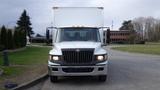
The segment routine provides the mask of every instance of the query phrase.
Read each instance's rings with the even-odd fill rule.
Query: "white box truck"
[[[99,80],[102,81],[106,81],[108,68],[108,56],[107,51],[102,47],[106,45],[103,42],[103,24],[104,20],[103,15],[103,7],[53,7],[54,13],[54,20],[53,41],[53,49],[49,51],[48,70],[51,82],[56,82],[60,76],[98,76]]]

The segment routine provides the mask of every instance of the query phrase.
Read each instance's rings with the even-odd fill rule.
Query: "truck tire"
[[[107,79],[107,75],[101,75],[98,77],[100,82],[105,82]]]
[[[58,81],[58,77],[56,76],[50,76],[50,81],[53,82],[53,83]]]

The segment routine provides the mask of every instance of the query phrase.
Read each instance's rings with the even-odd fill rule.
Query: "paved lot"
[[[49,79],[44,82],[40,85],[37,85],[36,89],[28,89],[31,90],[160,90],[160,56],[147,55],[141,54],[136,54],[126,53],[118,51],[115,51],[108,49],[109,55],[110,64],[109,67],[109,77],[107,82],[103,83],[98,82],[96,77],[82,77],[66,78],[62,78],[59,83],[51,83]]]

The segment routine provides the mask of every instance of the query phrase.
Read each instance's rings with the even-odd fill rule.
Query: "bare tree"
[[[134,27],[134,28],[140,37],[144,37],[142,38],[149,41],[155,41],[160,40],[158,38],[160,37],[159,33],[160,25],[160,20],[156,19],[152,17],[138,17],[140,18],[135,18],[132,22],[132,23]]]
[[[135,31],[136,29],[137,34],[142,37],[143,40],[145,37],[145,26],[146,22],[145,24],[145,18],[143,17],[138,17],[140,18],[136,18],[132,21],[133,25]]]

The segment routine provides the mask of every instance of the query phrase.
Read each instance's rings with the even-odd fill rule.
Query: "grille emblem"
[[[80,50],[78,49],[76,49],[76,52],[80,52]]]

